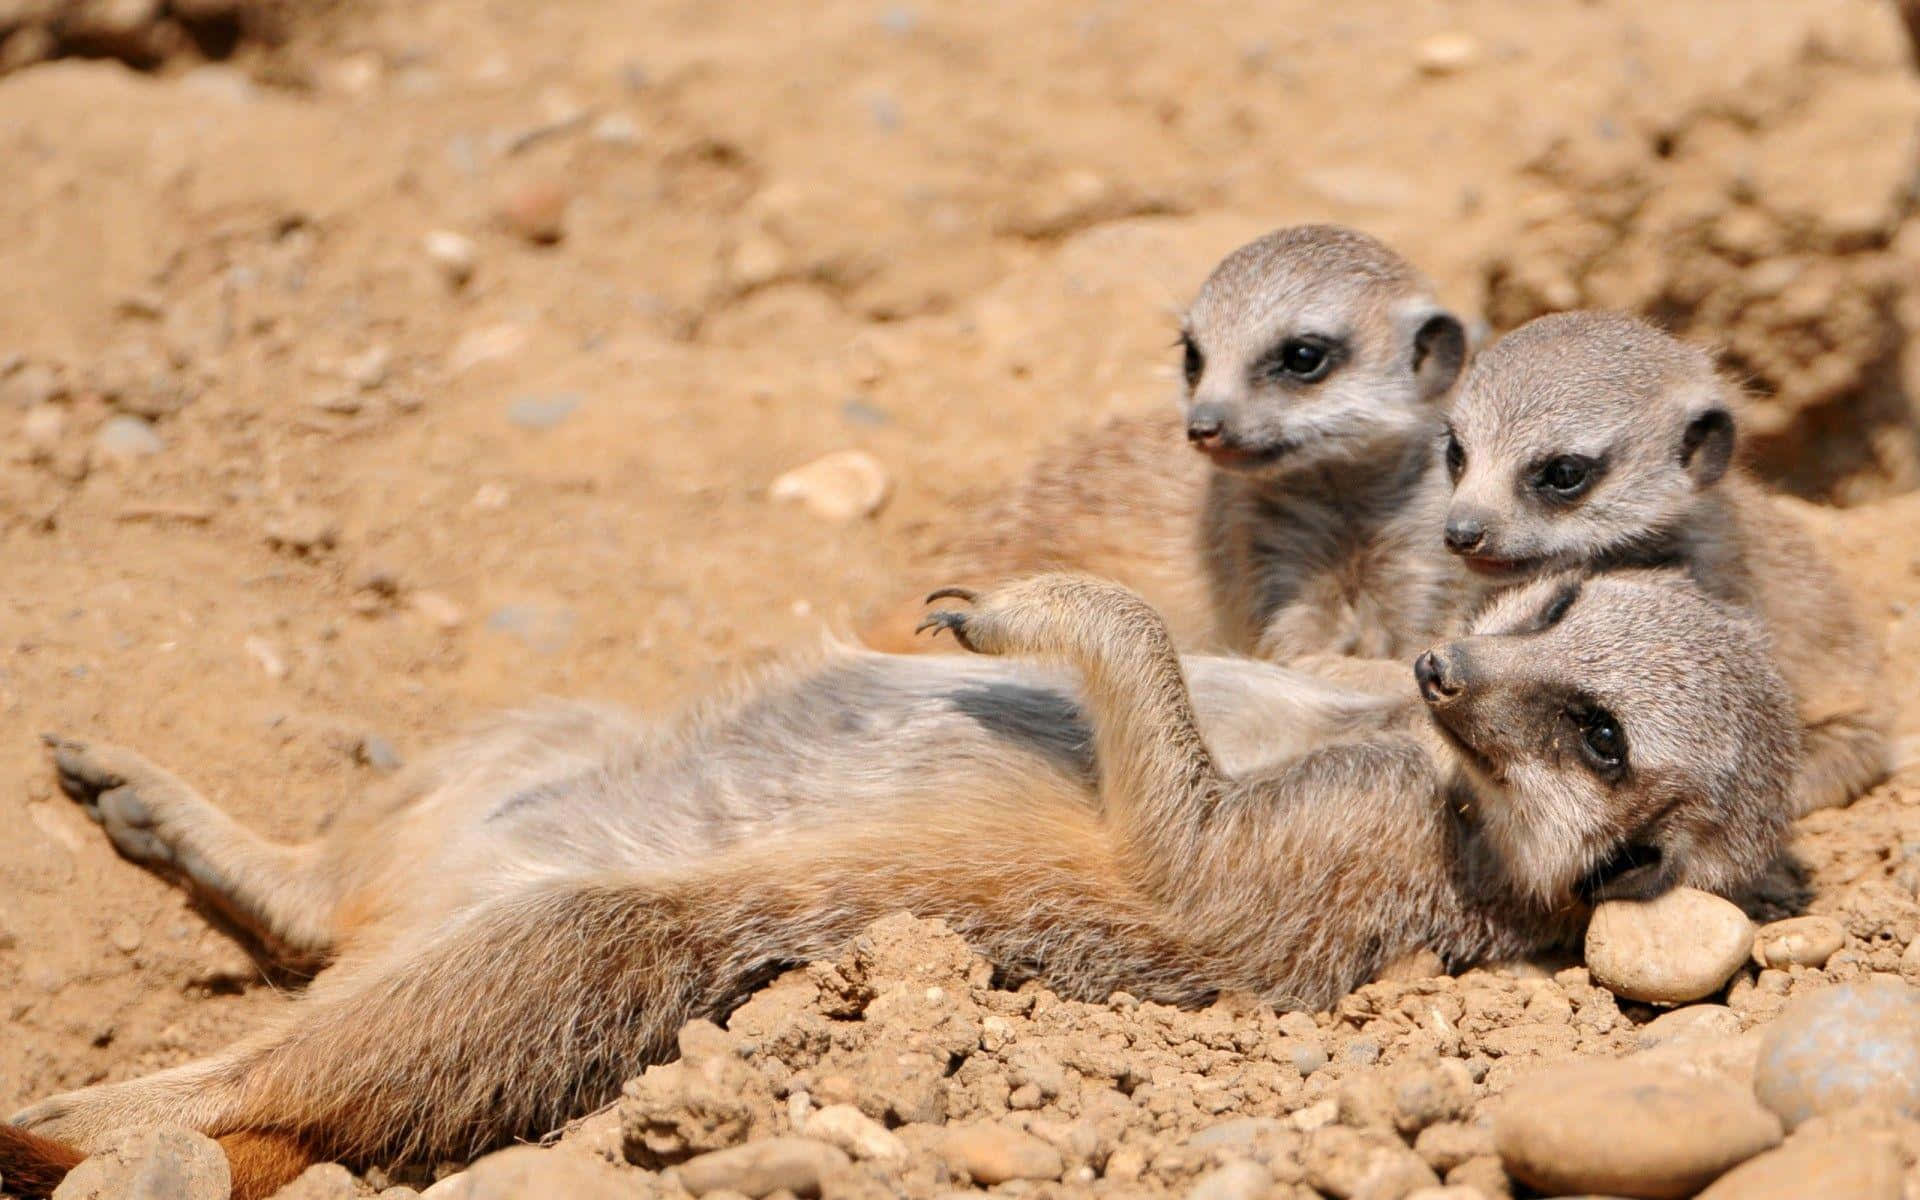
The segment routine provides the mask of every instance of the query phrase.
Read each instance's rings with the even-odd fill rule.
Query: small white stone
[[[807,1116],[804,1130],[805,1136],[837,1147],[858,1160],[893,1162],[904,1160],[908,1154],[908,1147],[900,1138],[850,1104],[833,1104],[820,1109]]]
[[[769,495],[776,502],[798,502],[823,519],[843,523],[871,515],[883,505],[890,494],[891,480],[883,466],[871,455],[859,450],[846,450],[833,453],[779,476],[770,484]]]
[[[97,454],[109,463],[124,464],[156,454],[164,448],[164,442],[150,424],[140,417],[122,414],[109,419],[94,437],[94,448]]]
[[[1819,968],[1845,944],[1845,930],[1838,921],[1826,916],[1803,916],[1769,923],[1755,932],[1751,958],[1760,967],[1808,966]]]
[[[471,279],[477,267],[478,251],[474,242],[462,234],[448,230],[436,230],[425,235],[422,245],[426,256],[448,284],[456,288],[463,286]]]
[[[1482,51],[1478,39],[1464,32],[1449,32],[1429,37],[1421,42],[1416,53],[1416,62],[1421,72],[1434,76],[1452,75],[1472,67],[1479,61]]]
[[[284,657],[265,639],[256,635],[247,637],[243,642],[243,647],[269,678],[277,680],[284,679],[289,672]]]

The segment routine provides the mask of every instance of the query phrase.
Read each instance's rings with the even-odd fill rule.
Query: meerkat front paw
[[[943,588],[927,596],[927,604],[943,599],[959,599],[970,605],[970,611],[935,610],[921,622],[916,632],[947,630],[969,651],[989,655],[1102,653],[1115,648],[1117,640],[1145,634],[1164,634],[1164,622],[1139,596],[1118,584],[1095,578],[1066,574],[1049,574],[1026,579],[980,594],[964,588]]]
[[[41,737],[49,750],[62,792],[77,803],[102,827],[118,850],[128,859],[147,866],[170,866],[175,858],[171,847],[160,834],[163,812],[177,790],[172,780],[137,753],[113,745],[45,735]]]

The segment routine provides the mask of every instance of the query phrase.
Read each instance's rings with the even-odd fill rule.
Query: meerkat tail
[[[27,1200],[46,1200],[73,1168],[86,1158],[84,1153],[65,1143],[37,1135],[13,1125],[0,1123],[0,1176],[8,1194]]]
[[[271,1131],[241,1131],[221,1136],[216,1140],[228,1157],[231,1180],[231,1200],[267,1200],[300,1176],[308,1166],[322,1160],[304,1140],[288,1134]]]

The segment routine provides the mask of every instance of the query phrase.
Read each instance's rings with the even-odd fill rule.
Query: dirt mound
[[[1583,136],[1563,135],[1524,165],[1517,234],[1486,266],[1485,310],[1495,328],[1509,328],[1544,312],[1577,307],[1632,309],[1679,334],[1719,348],[1723,365],[1754,397],[1746,425],[1758,467],[1781,486],[1810,497],[1855,503],[1920,485],[1920,436],[1904,349],[1920,296],[1920,222],[1916,222],[1916,155],[1920,153],[1920,100],[1884,49],[1813,37],[1794,58],[1676,110],[1626,110]]]

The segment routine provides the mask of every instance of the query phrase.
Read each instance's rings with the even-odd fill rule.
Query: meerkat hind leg
[[[316,864],[317,848],[276,844],[245,828],[183,781],[131,750],[110,744],[46,736],[62,792],[85,808],[125,858],[176,880],[259,939],[274,956],[291,961],[325,958],[332,950],[331,915],[335,901]]]

